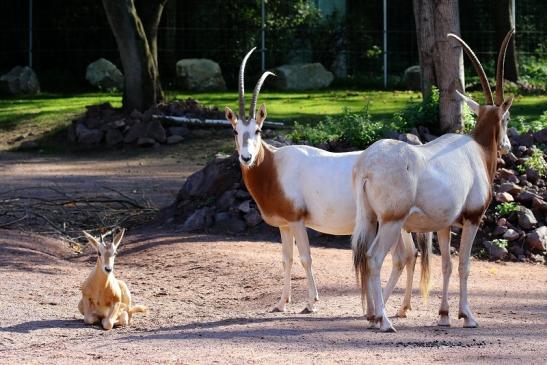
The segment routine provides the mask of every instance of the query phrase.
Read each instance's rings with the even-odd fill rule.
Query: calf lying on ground
[[[87,324],[93,324],[101,320],[102,327],[106,330],[112,329],[114,325],[124,326],[130,324],[132,314],[139,312],[147,312],[148,310],[146,306],[139,305],[135,306],[131,306],[131,294],[126,284],[122,281],[116,279],[113,273],[114,263],[117,249],[123,237],[125,230],[121,229],[115,236],[111,244],[106,244],[103,240],[103,236],[100,237],[100,241],[86,232],[83,232],[89,242],[96,248],[98,255],[95,267],[81,287],[82,297],[78,305],[78,309],[84,316],[84,322]]]

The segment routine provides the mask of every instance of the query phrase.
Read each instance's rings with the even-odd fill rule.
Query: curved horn
[[[244,72],[246,63],[251,54],[255,51],[256,47],[254,47],[246,54],[242,61],[239,72],[239,116],[243,121],[245,118],[245,112],[244,87]]]
[[[477,73],[480,79],[483,90],[486,100],[486,104],[491,105],[493,104],[493,99],[492,92],[485,73],[483,68],[475,54],[471,49],[461,38],[454,34],[450,33],[446,36],[456,39],[461,45],[472,62]]]
[[[252,119],[254,119],[256,115],[256,106],[260,90],[266,78],[270,75],[276,76],[274,73],[267,71],[262,74],[262,75],[258,81],[253,92],[252,99],[250,107],[250,115]]]
[[[513,27],[506,35],[501,45],[499,55],[498,54],[496,77],[496,100],[495,104],[499,106],[504,102],[503,84],[504,82],[504,62],[507,49],[509,41],[516,30]]]

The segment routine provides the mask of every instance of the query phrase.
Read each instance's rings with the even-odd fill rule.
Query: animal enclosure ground
[[[124,363],[374,363],[495,363],[543,363],[547,355],[547,279],[545,266],[512,263],[502,264],[473,261],[470,282],[471,302],[482,327],[475,329],[463,329],[457,318],[457,278],[454,274],[450,291],[450,305],[453,328],[434,327],[440,298],[440,258],[433,257],[433,289],[429,304],[423,304],[414,289],[413,308],[406,319],[393,319],[398,333],[386,334],[366,329],[351,267],[351,250],[313,247],[312,251],[320,296],[317,314],[305,315],[297,314],[305,305],[306,292],[304,271],[296,264],[293,273],[293,301],[287,314],[268,313],[268,309],[277,301],[281,286],[280,245],[269,242],[252,242],[215,236],[148,232],[130,237],[123,243],[116,267],[116,275],[129,283],[135,303],[148,305],[152,310],[148,317],[135,315],[133,326],[108,332],[84,324],[77,310],[79,295],[78,287],[94,264],[95,255],[89,252],[78,258],[57,241],[0,230],[0,363],[104,363],[114,361]],[[402,300],[402,292],[399,288],[388,302],[388,313],[394,313]]]

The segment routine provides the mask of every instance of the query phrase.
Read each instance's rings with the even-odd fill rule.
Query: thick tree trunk
[[[123,108],[129,111],[135,109],[143,111],[163,100],[163,95],[160,84],[158,70],[153,51],[151,50],[145,30],[136,10],[133,0],[102,0],[109,22],[117,43],[124,73],[124,83]],[[157,32],[153,31],[154,45]],[[157,11],[161,14],[163,3]]]
[[[513,17],[512,0],[496,0],[491,3],[494,9],[495,17],[496,45],[501,44],[505,36],[509,30],[515,27],[515,25]],[[504,78],[511,81],[516,82],[518,81],[518,64],[515,49],[515,37],[512,37],[508,45],[505,61],[505,69]]]
[[[446,34],[451,33],[460,34],[458,0],[414,0],[414,11],[416,23],[418,44],[422,77],[422,92],[425,100],[430,96],[432,86],[436,84],[440,94],[439,119],[439,131],[444,132],[453,131],[462,129],[462,102],[455,96],[454,89],[464,90],[463,54],[460,46],[448,41]]]

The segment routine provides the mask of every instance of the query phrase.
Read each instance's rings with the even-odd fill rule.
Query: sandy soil
[[[462,322],[453,317],[453,328],[439,328],[434,325],[440,299],[440,259],[433,258],[434,286],[429,304],[423,304],[416,291],[413,300],[414,309],[406,319],[393,319],[398,333],[386,334],[365,328],[351,266],[351,250],[315,247],[312,250],[321,299],[316,314],[307,315],[297,314],[305,305],[306,292],[304,271],[296,264],[293,273],[293,301],[287,314],[276,314],[267,312],[279,297],[281,286],[280,246],[276,243],[229,240],[225,237],[180,235],[154,232],[129,237],[123,245],[115,269],[116,275],[129,283],[136,303],[148,305],[152,310],[148,317],[136,315],[132,326],[107,332],[95,326],[85,326],[77,310],[79,295],[78,287],[94,264],[94,254],[89,252],[77,257],[57,241],[6,231],[0,233],[0,363],[60,363],[109,362],[117,359],[124,363],[339,363],[357,362],[422,363],[426,362],[457,363],[485,362],[490,363],[544,363],[547,356],[547,271],[544,266],[512,263],[502,264],[474,261],[470,281],[471,302],[482,326],[477,329],[462,329]],[[450,300],[452,316],[457,313],[457,277],[453,276]],[[402,291],[398,289],[388,303],[388,310],[393,314],[402,300]]]
[[[243,241],[239,238],[204,235],[190,235],[161,231],[130,232],[122,246],[115,270],[117,276],[129,283],[135,303],[148,305],[152,311],[148,317],[136,315],[132,326],[107,332],[96,326],[85,326],[77,309],[79,286],[94,265],[95,255],[88,250],[78,257],[60,240],[0,229],[0,363],[107,363],[115,360],[121,363],[395,363],[516,363],[544,363],[547,358],[547,266],[473,261],[469,286],[471,303],[482,327],[475,329],[463,329],[457,315],[457,268],[453,275],[450,300],[453,328],[435,327],[440,299],[440,259],[433,258],[433,289],[429,304],[423,304],[416,290],[413,300],[414,309],[406,319],[393,319],[398,333],[386,334],[368,329],[363,317],[351,265],[351,251],[346,248],[313,247],[312,251],[320,296],[317,313],[309,315],[298,314],[305,306],[306,282],[303,270],[295,263],[293,274],[293,301],[287,313],[269,313],[281,292],[281,264],[280,245],[275,242]],[[163,149],[143,153],[123,152],[69,157],[0,153],[0,191],[32,187],[53,185],[68,192],[93,194],[97,188],[104,186],[148,198],[158,207],[170,203],[185,177],[204,163],[207,156],[215,152],[215,142]],[[394,314],[402,300],[402,291],[398,289],[388,303],[388,311]],[[384,268],[391,267],[388,259]]]

